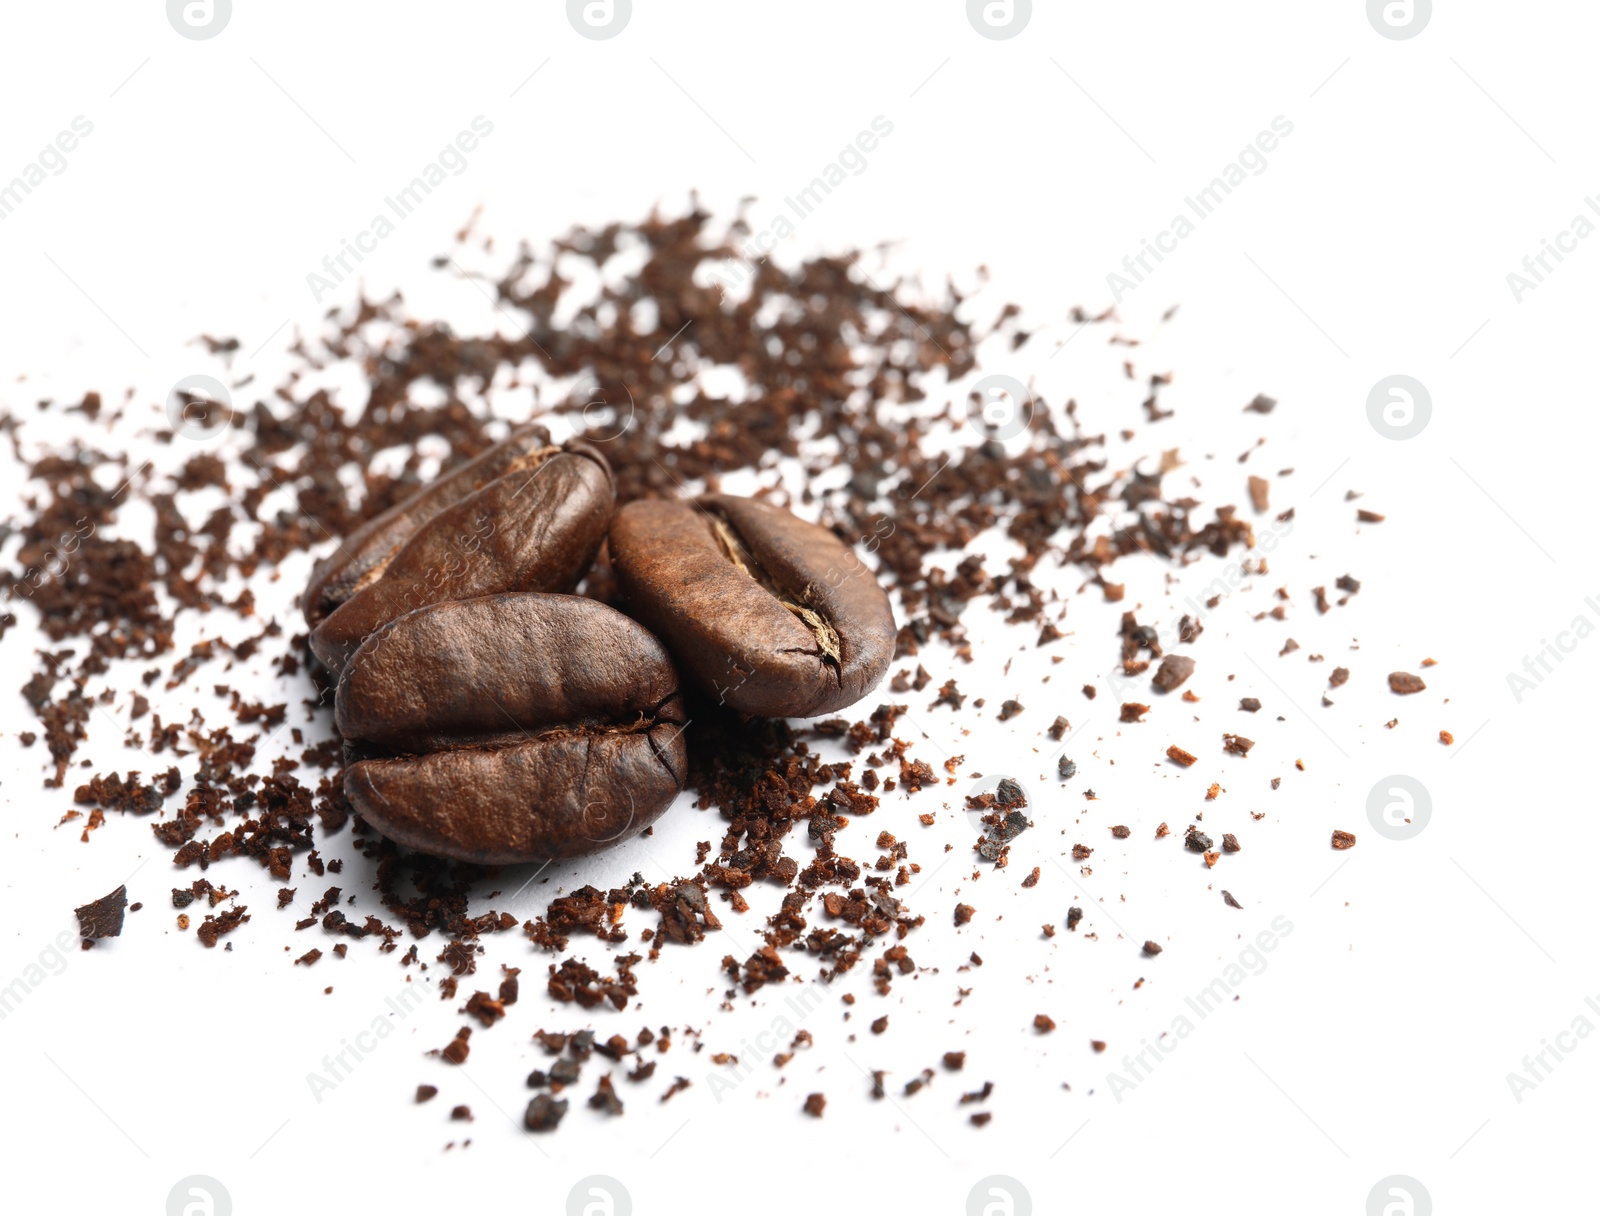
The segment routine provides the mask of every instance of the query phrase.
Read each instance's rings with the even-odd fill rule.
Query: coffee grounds
[[[1253,527],[1227,506],[1202,520],[1192,500],[1163,494],[1162,473],[1112,469],[1102,436],[1083,432],[1075,404],[1036,401],[1020,446],[987,439],[947,452],[931,436],[965,421],[967,402],[936,400],[946,382],[972,373],[981,341],[1026,342],[1015,306],[982,325],[953,286],[939,298],[866,274],[859,251],[783,267],[763,260],[734,296],[708,280],[748,235],[742,215],[720,226],[696,205],[684,214],[576,230],[481,277],[517,332],[469,335],[410,315],[400,297],[361,301],[291,349],[298,368],[228,420],[226,457],[204,450],[161,472],[122,452],[98,393],[68,407],[88,423],[66,450],[22,456],[22,422],[5,420],[30,486],[22,517],[10,525],[12,599],[31,603],[45,640],[22,692],[41,726],[46,789],[61,789],[100,706],[127,704],[126,743],[195,771],[96,775],[75,789],[77,805],[144,817],[179,872],[221,865],[257,900],[273,894],[288,936],[319,929],[336,956],[369,951],[427,971],[420,943],[434,937],[444,1001],[476,970],[484,937],[519,927],[507,912],[470,913],[486,871],[401,850],[352,815],[341,788],[329,682],[297,626],[257,618],[256,597],[288,556],[332,543],[505,434],[483,399],[490,384],[531,392],[534,414],[602,447],[616,474],[618,502],[720,489],[724,477],[768,470],[776,453],[804,473],[803,488],[765,496],[829,528],[868,561],[896,599],[896,658],[918,661],[888,686],[892,696],[940,684],[930,707],[968,713],[955,676],[921,666],[939,642],[961,663],[973,659],[963,615],[981,603],[1042,647],[1061,639],[1065,607],[1031,581],[1039,565],[1078,567],[1109,602],[1124,597],[1108,568],[1133,553],[1178,562],[1199,551],[1222,557],[1254,544]],[[688,726],[690,791],[725,824],[678,876],[562,895],[521,926],[533,950],[563,954],[575,936],[618,951],[635,938],[648,953],[611,954],[600,968],[574,956],[548,964],[548,995],[584,1008],[623,1010],[638,993],[640,963],[715,974],[717,963],[675,956],[723,927],[714,901],[741,915],[761,886],[783,893],[749,959],[722,958],[726,1001],[795,975],[833,982],[864,963],[879,995],[919,969],[904,943],[925,921],[895,894],[922,870],[904,841],[880,833],[878,857],[859,862],[836,851],[838,831],[897,792],[925,802],[956,775],[960,757],[941,758],[948,780],[894,733],[904,705],[804,725],[751,718],[699,701]],[[201,670],[224,671],[259,654],[306,687],[307,725],[218,683],[231,722],[210,723],[198,703]],[[1152,683],[1165,693],[1192,677],[1193,660],[1163,653],[1157,631],[1126,613],[1116,642],[1128,677],[1162,660]],[[375,892],[346,895],[336,886],[305,908],[288,882],[340,873],[319,849],[348,830],[347,845],[376,866]],[[978,855],[1002,871],[1009,842],[1029,827],[1019,786],[986,796]],[[561,1057],[535,1088],[571,1084],[596,1044],[587,1031],[535,1038]],[[476,989],[459,1010],[491,1029],[517,1000],[515,969],[507,968],[496,997]],[[361,368],[368,396],[355,405],[312,383],[337,362]],[[992,528],[1015,546],[1000,570],[959,551]],[[206,916],[195,932],[207,947],[251,918],[242,904]],[[526,1108],[529,1130],[553,1130],[569,1103],[541,1092]],[[78,911],[87,939],[104,934],[121,890]],[[615,603],[616,587],[604,549],[583,593]],[[174,892],[216,907],[237,895],[200,878]],[[164,721],[145,694],[158,684],[190,709],[180,721]],[[286,729],[298,755],[264,763],[256,754]],[[623,1112],[607,1074],[587,1104],[612,1115]],[[472,1029],[464,1025],[437,1055],[463,1063]],[[206,636],[178,651],[179,620],[198,622]],[[147,541],[120,536],[142,511],[154,520]],[[742,389],[707,387],[716,368],[737,370]],[[1185,843],[1214,865],[1210,839],[1191,827]],[[185,504],[200,490],[221,503],[192,518]],[[1151,421],[1165,416],[1156,375],[1145,406]],[[844,746],[852,759],[828,762],[812,745]],[[1390,687],[1418,692],[1421,678],[1395,672]],[[1178,640],[1190,645],[1203,630],[1186,616]],[[1128,701],[1122,720],[1138,722],[1152,707]],[[1336,582],[1345,603],[1361,586],[1347,574]],[[1244,408],[1266,416],[1277,403],[1261,395]],[[656,1068],[643,1058],[627,1079],[642,1083]],[[290,960],[309,968],[323,955],[315,946]],[[546,385],[577,381],[571,392],[546,400]],[[664,1103],[691,1083],[680,1075],[658,1099]],[[999,709],[1002,722],[1024,714],[1014,698]],[[1251,741],[1228,735],[1225,748],[1243,756]],[[1057,715],[1048,735],[1060,741],[1071,725]],[[671,1044],[667,1027],[638,1046]],[[241,858],[265,869],[260,890]],[[469,261],[470,228],[452,267]],[[225,361],[239,343],[210,342]],[[810,857],[790,855],[799,835]]]

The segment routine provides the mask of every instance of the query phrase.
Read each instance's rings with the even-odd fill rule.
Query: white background
[[[167,386],[193,371],[276,383],[292,336],[356,297],[353,280],[316,300],[306,278],[478,114],[494,134],[362,267],[373,295],[401,286],[418,314],[492,325],[475,289],[426,265],[479,203],[500,249],[701,197],[724,214],[746,194],[772,215],[879,114],[894,130],[777,256],[895,240],[889,270],[991,282],[974,308],[986,320],[1015,299],[1039,336],[984,363],[1082,403],[1088,430],[1139,432],[1112,460],[1179,448],[1167,490],[1243,505],[1245,472],[1274,474],[1273,508],[1298,511],[1262,576],[1208,617],[1189,707],[1168,697],[1142,726],[1118,727],[1110,690],[1117,613],[1066,569],[1044,578],[1071,600],[1057,668],[975,604],[976,665],[926,664],[991,703],[980,717],[909,700],[917,755],[1027,782],[1036,824],[1005,871],[970,881],[967,830],[958,787],[886,803],[840,849],[869,860],[878,830],[906,837],[927,883],[910,900],[930,921],[906,942],[923,971],[878,998],[862,965],[806,1020],[818,1043],[780,1072],[765,1064],[718,1102],[708,1056],[733,1051],[784,1012],[773,988],[721,1014],[720,955],[750,953],[765,904],[716,940],[643,966],[641,1005],[595,1025],[703,1027],[704,1053],[683,1037],[613,1123],[582,1106],[600,1067],[590,1063],[560,1132],[537,1141],[519,1132],[532,1030],[582,1024],[543,1002],[539,957],[517,933],[490,942],[477,979],[522,965],[524,1000],[455,1073],[430,1057],[464,1020],[435,996],[335,1091],[313,1099],[305,1075],[382,1011],[404,974],[364,943],[310,971],[287,964],[318,932],[293,936],[261,873],[241,862],[209,875],[244,890],[254,919],[214,953],[172,927],[167,861],[142,822],[113,816],[87,846],[56,825],[71,791],[44,791],[21,697],[1,701],[6,864],[0,892],[0,985],[25,974],[83,903],[124,881],[144,905],[119,942],[67,960],[6,1017],[8,1190],[28,1210],[159,1212],[183,1175],[220,1179],[239,1213],[441,1202],[555,1213],[584,1174],[619,1179],[639,1213],[711,1207],[963,1210],[974,1182],[1003,1173],[1031,1192],[1035,1209],[1359,1213],[1386,1174],[1420,1179],[1439,1212],[1571,1210],[1592,1136],[1593,1038],[1516,1100],[1506,1077],[1600,998],[1590,927],[1588,641],[1520,701],[1506,677],[1581,614],[1600,623],[1589,517],[1593,297],[1600,242],[1584,241],[1518,302],[1506,275],[1569,227],[1599,183],[1591,147],[1593,9],[1579,4],[1444,4],[1415,39],[1381,38],[1358,3],[1042,3],[1016,38],[981,38],[954,0],[789,5],[641,0],[618,38],[580,38],[559,3],[237,3],[227,30],[208,42],[178,37],[157,2],[8,5],[0,61],[0,182],[83,114],[94,131],[0,226],[3,405],[29,419],[24,444],[67,437],[33,401],[97,388],[154,429]],[[1066,318],[1114,302],[1107,277],[1281,114],[1294,133],[1119,306],[1132,351]],[[561,888],[678,875],[722,821],[683,805],[642,841],[485,904],[530,918]],[[1280,915],[1294,926],[1255,976],[1119,1101],[1107,1078]],[[1207,561],[1180,576],[1134,557],[1117,568],[1141,617],[1167,621],[1223,567]],[[1366,820],[1367,791],[1394,772],[1424,783],[1434,818],[1415,840],[1385,841]],[[1417,438],[1391,441],[1367,422],[1367,391],[1396,372],[1427,385],[1434,414]],[[1212,871],[1152,827],[1199,810],[1246,845]],[[1168,421],[1149,427],[1122,358],[1175,375]],[[100,717],[83,752],[102,771],[149,765]],[[1058,711],[1073,719],[1081,778],[1063,791],[1044,728]],[[968,1068],[907,1100],[899,1086],[949,1049],[968,1050]],[[26,608],[4,647],[13,687],[32,670],[35,625]],[[307,686],[274,681],[263,665],[214,677],[296,705]],[[1365,584],[1350,605],[1318,617],[1309,589],[1349,572]],[[1382,677],[1427,658],[1427,693],[1393,698]],[[242,354],[226,372],[192,341],[199,332],[239,337]],[[956,1096],[987,1081],[994,1122],[974,1130]],[[309,565],[297,559],[261,603],[284,614]],[[1259,741],[1248,760],[1220,756],[1217,734],[1239,728]],[[870,1102],[861,1068],[888,1068],[895,1102]],[[1078,935],[1039,936],[1073,902],[1087,909]],[[221,722],[207,669],[186,695]],[[1174,740],[1204,757],[1192,771],[1161,762]],[[1267,420],[1239,411],[1259,391],[1283,402]],[[1347,489],[1389,520],[1357,528]],[[663,1108],[654,1097],[679,1072],[695,1084]],[[1069,859],[1076,840],[1097,848],[1086,878]],[[949,923],[958,897],[980,910],[960,934]],[[798,1113],[808,1092],[830,1097],[821,1122]],[[992,714],[1007,695],[1029,712],[1001,726]],[[1284,586],[1289,620],[1256,622]],[[1359,835],[1348,855],[1327,848],[1333,827]],[[1354,673],[1322,708],[1327,669]],[[408,1104],[424,1080],[443,1090],[431,1107]],[[474,1107],[473,1125],[444,1121],[455,1101]]]

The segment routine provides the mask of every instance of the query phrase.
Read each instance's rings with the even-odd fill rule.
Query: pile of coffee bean
[[[612,520],[612,473],[602,454],[587,444],[550,447],[546,431],[528,426],[364,525],[315,568],[302,602],[313,652],[337,679],[335,718],[350,751],[342,782],[352,808],[389,839],[423,852],[489,866],[581,856],[654,823],[682,790],[686,773],[685,721],[675,659],[717,703],[768,716],[813,716],[847,707],[878,685],[888,668],[896,634],[889,599],[868,568],[835,535],[760,501],[717,495],[690,502],[637,501]],[[573,593],[608,536],[625,604],[667,643],[618,611]]]

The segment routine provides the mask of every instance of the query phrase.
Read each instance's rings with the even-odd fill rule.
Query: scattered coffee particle
[[[1100,1040],[1090,1040],[1091,1049],[1096,1053],[1103,1053],[1107,1047],[1106,1041]]]
[[[1386,519],[1385,515],[1366,509],[1358,508],[1357,515],[1358,522],[1367,523],[1381,523]]]
[[[587,1105],[591,1108],[613,1116],[623,1115],[624,1106],[621,1100],[616,1094],[610,1073],[605,1073],[598,1079],[596,1091],[588,1100]]]
[[[1184,767],[1192,766],[1198,759],[1195,755],[1174,744],[1168,747],[1166,754],[1170,759]]]
[[[1041,1013],[1036,1015],[1033,1020],[1033,1026],[1036,1032],[1043,1034],[1051,1032],[1056,1028],[1056,1024],[1052,1018],[1045,1014]]]
[[[1167,654],[1163,659],[1152,680],[1154,687],[1163,692],[1170,692],[1182,685],[1192,675],[1196,662],[1190,657],[1174,654]]]
[[[1061,741],[1071,728],[1070,720],[1058,715],[1048,730],[1049,736],[1056,741]]]
[[[1040,867],[1034,867],[1029,875],[1023,879],[1020,885],[1024,888],[1032,888],[1036,886],[1040,879],[1041,871]]]
[[[1227,906],[1237,909],[1243,910],[1241,906],[1228,890],[1222,890],[1221,893],[1224,901]]]
[[[420,1104],[429,1101],[437,1095],[438,1091],[437,1087],[427,1084],[422,1084],[417,1086],[415,1097],[415,1103]]]
[[[473,1117],[469,1106],[463,1104],[453,1107],[450,1116],[451,1121],[472,1121]]]
[[[1081,907],[1073,906],[1069,908],[1066,919],[1066,925],[1069,931],[1075,931],[1083,916],[1083,911]]]
[[[1388,681],[1391,691],[1400,695],[1409,695],[1425,690],[1426,686],[1421,677],[1406,672],[1396,671],[1389,674]]]
[[[887,1028],[889,1020],[886,1014],[873,1020],[871,1024],[871,1031],[875,1034],[883,1034]]]
[[[1185,847],[1193,852],[1204,853],[1212,848],[1212,839],[1191,824],[1186,831],[1185,840]]]
[[[1348,679],[1350,674],[1348,669],[1344,667],[1337,667],[1329,674],[1329,685],[1332,687],[1338,687],[1343,685]]]
[[[529,1103],[524,1116],[524,1125],[529,1131],[540,1132],[554,1130],[559,1124],[567,1111],[569,1103],[566,1099],[556,1099],[545,1093],[537,1094]]]
[[[122,931],[127,903],[126,888],[123,884],[109,894],[76,909],[75,914],[78,920],[80,936],[85,939],[97,939],[119,936]]]
[[[949,1071],[959,1071],[964,1068],[966,1052],[945,1052],[942,1058],[943,1066]]]
[[[1058,759],[1058,775],[1061,780],[1069,780],[1077,774],[1077,766],[1075,761],[1063,756]]]
[[[1150,706],[1135,702],[1126,702],[1121,705],[1120,720],[1125,723],[1137,722],[1142,721],[1143,715],[1149,712]]]
[[[1225,752],[1242,756],[1246,756],[1254,745],[1254,741],[1238,735],[1225,733],[1223,737]]]
[[[975,907],[964,903],[957,903],[954,912],[954,922],[958,927],[970,922],[975,912]]]
[[[472,1032],[470,1027],[463,1026],[457,1031],[456,1035],[449,1044],[438,1053],[449,1063],[459,1065],[464,1063],[470,1054],[469,1040]]]
[[[1439,739],[1442,744],[1448,746],[1454,744],[1454,737],[1452,733],[1446,730],[1439,731]]]
[[[1127,839],[1131,834],[1131,829],[1125,825],[1114,825],[1110,829],[1114,837],[1120,839]]]
[[[1222,837],[1222,847],[1224,852],[1229,853],[1236,853],[1241,851],[1241,846],[1233,833],[1225,833]]]
[[[1258,512],[1266,512],[1269,508],[1270,484],[1266,478],[1250,475],[1247,480],[1248,489],[1253,508]]]
[[[1164,947],[1152,940],[1147,940],[1143,945],[1142,950],[1145,955],[1153,957],[1162,953]]]
[[[803,1108],[805,1114],[818,1118],[822,1118],[826,1104],[826,1096],[820,1093],[810,1093],[804,1101]]]
[[[1001,721],[1006,721],[1024,711],[1025,707],[1020,701],[1009,699],[1003,702],[998,718]]]
[[[659,1102],[664,1104],[677,1093],[690,1087],[693,1083],[687,1078],[679,1075],[660,1097]]]
[[[1333,848],[1337,850],[1345,850],[1354,846],[1357,838],[1351,833],[1341,830],[1333,830],[1331,842]]]
[[[1254,713],[1259,711],[1261,707],[1261,703],[1257,698],[1251,697],[1241,698],[1239,706],[1240,710],[1247,712]]]

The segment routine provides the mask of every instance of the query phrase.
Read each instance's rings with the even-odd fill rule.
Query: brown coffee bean
[[[687,760],[677,673],[662,644],[639,624],[597,601],[574,596],[521,593],[451,601],[410,612],[371,634],[350,659],[336,691],[336,723],[356,761],[345,769],[344,788],[355,810],[389,839],[427,853],[485,864],[529,862],[584,855],[643,829],[668,808],[684,784]]]
[[[527,423],[513,429],[506,439],[454,468],[392,508],[371,519],[341,541],[334,552],[316,563],[301,603],[306,622],[314,627],[349,598],[373,568],[384,562],[429,519],[508,472],[513,464],[552,446],[548,431],[538,425]]]
[[[806,717],[837,711],[865,696],[882,678],[891,662],[896,631],[889,599],[870,570],[834,535],[783,510],[751,499],[712,494],[693,503],[657,500],[630,502],[613,519],[609,540],[611,560],[629,611],[664,640],[681,667],[722,703],[751,715]]]
[[[443,495],[458,499],[438,511],[432,498],[422,502],[406,521],[409,533],[397,521],[380,530],[389,541],[402,536],[387,554],[371,559],[372,541],[359,552],[365,570],[352,584],[346,575],[326,576],[306,594],[323,604],[334,591],[350,585],[350,594],[311,632],[311,650],[336,675],[369,634],[403,614],[431,604],[510,591],[570,592],[589,568],[603,540],[613,501],[612,474],[602,455],[587,445],[573,442],[564,449],[546,446],[512,457],[500,475],[464,495],[471,479],[450,480]],[[492,471],[501,458],[483,467]]]

